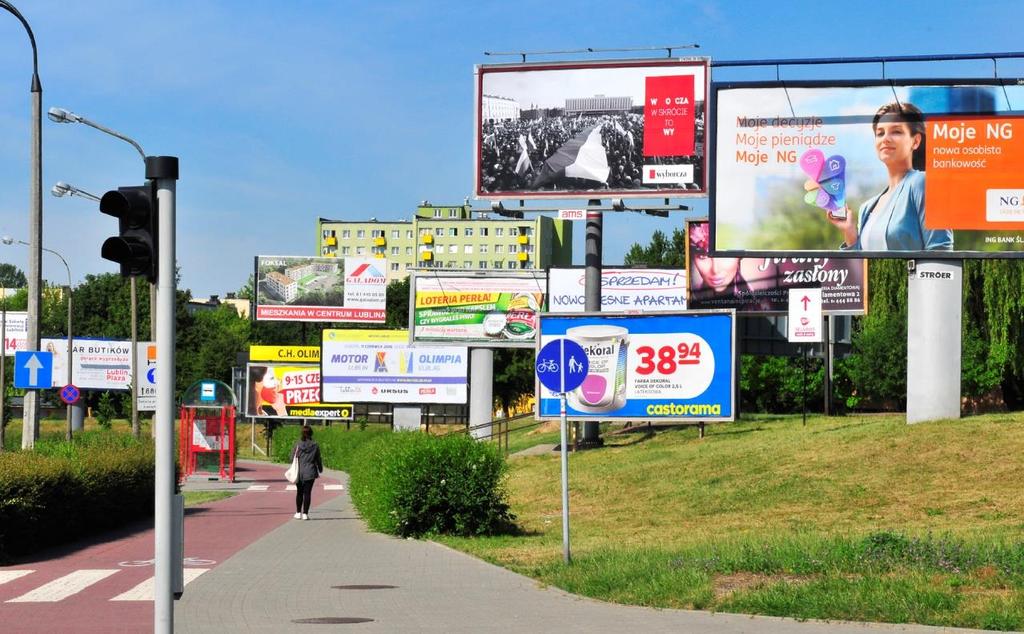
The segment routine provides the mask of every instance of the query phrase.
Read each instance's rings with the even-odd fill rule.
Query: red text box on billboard
[[[476,68],[475,193],[480,198],[573,198],[598,193],[602,196],[702,196],[706,194],[705,124],[707,111],[708,58],[662,60],[622,60],[591,62],[485,65]]]
[[[1024,86],[1010,80],[935,80],[816,82],[762,82],[715,84],[711,90],[714,102],[712,190],[710,205],[712,252],[717,255],[864,257],[958,258],[1024,257],[1024,120],[1012,105],[1024,100]]]

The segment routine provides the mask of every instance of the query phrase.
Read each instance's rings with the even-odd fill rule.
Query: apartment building
[[[567,266],[572,264],[572,223],[538,215],[519,219],[487,214],[472,215],[470,205],[452,206],[436,206],[425,202],[419,206],[412,220],[402,221],[361,221],[318,219],[318,254],[327,257],[361,256],[388,258],[388,280],[403,279],[415,268],[473,269],[544,269],[554,266]]]

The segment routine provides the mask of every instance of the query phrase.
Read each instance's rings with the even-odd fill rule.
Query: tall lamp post
[[[132,400],[131,421],[133,434],[137,439],[140,435],[138,401],[137,372],[137,342],[138,338],[137,325],[137,311],[136,278],[131,276],[130,281],[131,328],[131,392]],[[57,182],[51,189],[52,195],[56,197],[73,196],[81,197],[99,203],[100,197],[64,182]]]
[[[64,265],[66,269],[68,277],[68,289],[67,293],[68,299],[68,320],[67,329],[68,333],[67,344],[67,356],[66,360],[67,372],[67,385],[72,384],[73,337],[72,330],[72,278],[69,265],[63,256],[56,251],[42,246],[42,250],[52,254],[59,258]],[[67,406],[66,435],[66,441],[72,441],[72,406],[69,402]],[[9,236],[3,236],[0,240],[6,245],[10,245],[16,243],[30,246],[28,242],[13,239]]]
[[[38,53],[33,32],[27,21],[17,8],[7,0],[0,0],[0,7],[15,16],[22,24],[28,35],[32,49],[33,61],[33,74],[31,82],[31,145],[30,159],[31,169],[29,220],[29,255],[27,287],[28,296],[27,309],[27,350],[39,350],[40,289],[42,282],[41,269],[42,237],[42,160],[41,156],[42,90],[38,70]],[[30,390],[24,396],[22,449],[32,449],[39,432],[38,391]]]
[[[134,276],[130,278],[131,300],[131,350],[132,414],[132,429],[134,437],[139,437],[140,431],[138,411],[137,370],[137,282]],[[51,107],[47,115],[50,120],[57,123],[81,123],[128,143],[137,151],[145,163],[146,155],[140,144],[126,135],[63,108]],[[52,190],[55,196],[72,195],[82,195],[98,202],[99,198],[64,183],[57,183]],[[156,286],[150,284],[150,340],[155,340]],[[62,186],[61,190],[59,194],[57,189]]]

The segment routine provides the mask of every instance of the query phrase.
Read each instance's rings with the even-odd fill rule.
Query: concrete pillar
[[[82,431],[84,428],[84,424],[86,409],[83,399],[79,399],[76,403],[71,406],[71,426],[73,432]]]
[[[907,424],[960,417],[962,269],[962,261],[919,261],[908,261],[907,396]]]
[[[470,371],[469,424],[473,437],[480,439],[489,438],[491,434],[491,427],[486,425],[492,420],[493,388],[493,373],[494,351],[488,348],[472,348],[470,354]]]

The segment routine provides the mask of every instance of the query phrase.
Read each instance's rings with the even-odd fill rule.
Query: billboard
[[[156,411],[157,390],[156,385],[156,344],[140,342],[137,346],[136,364],[138,381],[137,398],[137,407],[139,411]]]
[[[687,248],[689,307],[696,309],[732,309],[744,313],[786,313],[788,309],[788,289],[821,288],[824,314],[863,315],[867,309],[867,261],[861,258],[717,257],[710,256],[709,223],[703,220],[687,222]]]
[[[412,323],[412,340],[419,345],[424,343],[470,345],[493,347],[533,347],[536,341],[537,323],[540,312],[546,310],[545,292],[547,283],[544,271],[523,271],[519,273],[500,272],[476,274],[427,272],[414,273],[412,277],[410,319]]]
[[[687,272],[681,269],[633,268],[601,268],[601,310],[612,312],[678,312],[687,308]],[[548,269],[548,311],[553,312],[583,312],[585,308],[585,269],[579,268]]]
[[[322,334],[321,351],[321,386],[322,400],[327,403],[374,402],[397,403],[432,403],[465,404],[467,396],[468,350],[464,347],[410,347],[408,332],[403,330],[343,330],[325,329]]]
[[[255,261],[255,308],[253,313],[255,320],[290,321],[383,323],[385,319],[385,303],[387,260],[380,258],[325,258],[294,256],[256,256]]]
[[[117,341],[81,338],[75,337],[73,341],[73,350],[72,383],[80,389],[115,390],[129,390],[131,385],[131,361],[132,345],[130,341]],[[56,388],[63,387],[67,382],[67,339],[43,338],[40,344],[41,349],[53,354],[52,386]],[[147,350],[149,346],[153,346],[153,363],[155,368],[155,343],[139,341],[137,345],[139,351]],[[140,374],[149,365],[140,367]]]
[[[590,62],[478,65],[475,74],[475,193],[480,198],[555,198],[627,196],[703,196],[706,192],[705,124],[709,59],[705,58],[680,58],[661,60],[623,60]]]
[[[270,364],[250,363],[247,367],[246,400],[246,415],[253,418],[309,418],[343,420],[351,420],[353,416],[352,404],[325,404],[321,402],[321,374],[319,365],[307,364]]]
[[[1024,103],[1024,86],[1012,79],[815,82],[770,82],[713,84],[714,105],[711,216],[712,251],[717,255],[772,255],[781,253],[816,256],[929,258],[1020,257],[1024,252],[1024,130],[1020,104]]]
[[[15,351],[27,349],[27,327],[28,323],[27,312],[23,311],[4,311],[5,318],[4,325],[4,335],[3,352],[4,356],[14,356]]]
[[[596,420],[727,421],[735,419],[734,399],[736,374],[735,315],[733,311],[704,311],[681,314],[625,315],[598,314],[566,315],[544,314],[541,318],[541,333],[537,349],[558,338],[567,338],[579,344],[587,354],[588,374],[581,385],[566,395],[568,420]],[[560,398],[537,382],[538,418],[551,419],[560,417]]]

